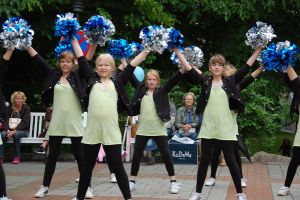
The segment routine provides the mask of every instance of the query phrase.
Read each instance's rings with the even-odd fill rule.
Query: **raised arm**
[[[13,53],[14,49],[7,49],[4,55],[3,54],[3,59],[7,61],[9,61]]]
[[[48,64],[40,54],[38,54],[38,52],[31,46],[30,45],[27,49],[27,51],[33,60],[34,63],[39,66],[43,68],[47,73],[47,74],[51,73],[56,70],[55,69],[50,67]]]
[[[2,83],[6,75],[8,68],[8,64],[11,57],[13,53],[13,50],[15,49],[7,49],[4,55],[3,54],[3,58],[0,65],[0,84]]]
[[[262,47],[258,47],[250,57],[244,66],[243,66],[233,75],[236,83],[240,83],[244,77],[245,76],[249,73],[250,69],[251,66],[253,65],[262,49]]]
[[[86,56],[86,58],[88,61],[92,60],[93,57],[95,53],[96,49],[97,46],[95,45],[91,45]]]
[[[289,78],[290,81],[294,81],[298,76],[294,69],[290,66],[288,66],[287,70],[287,74]]]
[[[78,63],[79,67],[78,72],[79,70],[79,75],[83,77],[83,78],[87,80],[92,76],[93,72],[90,67],[86,58],[85,58],[81,48],[76,38],[77,37],[73,37],[72,44],[73,49],[77,58],[78,58]]]
[[[257,48],[248,60],[247,63],[250,67],[253,66],[253,65],[260,53],[263,47],[258,47],[260,48]]]
[[[253,82],[255,78],[256,78],[263,72],[264,68],[265,67],[261,66],[260,67],[256,69],[256,70],[251,73],[251,75],[243,79],[238,85],[239,89],[242,90],[244,89]]]
[[[193,68],[192,67],[187,61],[184,56],[179,50],[178,48],[174,48],[173,50],[176,54],[181,63],[185,70],[185,71],[189,71]]]
[[[138,54],[130,63],[131,66],[134,67],[138,66],[138,65],[144,61],[150,52],[148,50],[144,50]]]

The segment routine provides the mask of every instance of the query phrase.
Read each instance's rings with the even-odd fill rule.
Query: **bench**
[[[45,113],[41,112],[31,112],[31,118],[30,125],[29,136],[26,138],[21,138],[21,143],[30,144],[39,144],[43,142],[44,138],[40,138],[38,137],[39,133],[41,133],[43,129],[43,121],[45,117]],[[84,128],[86,125],[87,118],[87,114],[85,111],[83,114],[83,118]],[[64,144],[71,144],[71,140],[68,138],[64,138],[62,142]],[[6,142],[8,143],[13,143],[13,140],[11,139]]]

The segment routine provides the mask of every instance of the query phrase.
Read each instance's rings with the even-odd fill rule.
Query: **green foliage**
[[[271,77],[263,78],[254,82],[246,89],[242,93],[243,99],[247,102],[245,111],[242,115],[238,120],[239,128],[241,133],[247,137],[247,134],[255,134],[258,139],[261,146],[265,148],[271,146],[275,141],[275,133],[279,131],[282,126],[285,125],[286,119],[286,114],[289,108],[286,104],[286,97],[283,95],[286,89],[282,81],[278,80],[279,78],[278,76],[276,80]]]

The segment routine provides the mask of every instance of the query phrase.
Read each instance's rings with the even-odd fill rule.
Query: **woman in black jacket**
[[[228,77],[223,77],[224,65],[226,62],[225,58],[219,54],[212,56],[209,62],[209,69],[212,75],[210,76],[205,76],[196,72],[190,65],[185,65],[188,72],[187,75],[193,83],[199,84],[202,88],[201,93],[196,110],[197,114],[203,113],[203,120],[198,138],[201,138],[201,151],[202,153],[197,175],[197,181],[196,192],[191,196],[190,200],[201,200],[201,194],[212,152],[214,147],[220,147],[223,151],[225,159],[236,187],[237,195],[239,200],[245,200],[246,197],[242,191],[241,182],[241,177],[237,163],[234,157],[234,143],[237,139],[234,130],[234,126],[233,118],[231,114],[231,110],[235,110],[238,112],[243,112],[244,108],[244,102],[241,98],[235,83],[240,82],[250,69],[261,49],[257,49],[253,55],[250,64],[249,62],[245,65],[233,75]]]
[[[221,149],[216,147],[214,147],[212,156],[211,161],[211,173],[210,178],[205,181],[205,186],[213,186],[215,185],[216,173],[219,161],[219,158],[221,153]],[[260,67],[255,70],[255,71],[251,73],[251,75],[245,78],[239,83],[237,85],[239,93],[240,92],[253,82],[255,79],[264,69],[261,65]],[[242,170],[242,165],[238,143],[237,140],[234,144],[234,152],[235,158],[239,167],[240,172],[241,176],[241,186],[245,188],[246,186],[247,188],[246,180],[243,175]],[[226,64],[224,68],[225,68],[224,75],[226,76],[230,76],[234,74],[236,70],[234,66],[230,64]],[[236,132],[238,138],[239,133],[238,130],[237,118],[237,114],[234,110],[230,110],[233,116],[235,127],[235,134]]]
[[[44,59],[30,46],[27,50],[34,62],[42,68],[43,68],[47,75],[43,87],[42,96],[43,94],[43,100],[46,107],[53,107],[51,122],[48,129],[49,141],[49,155],[46,164],[44,175],[43,184],[34,196],[38,198],[44,198],[48,193],[49,187],[53,176],[60,151],[60,148],[63,138],[69,137],[71,141],[71,146],[78,165],[78,169],[80,173],[82,172],[83,162],[83,150],[81,142],[84,130],[83,126],[82,113],[85,109],[84,98],[85,94],[84,87],[84,77],[82,76],[83,72],[79,69],[75,69],[76,56],[71,52],[64,52],[59,56],[59,60],[58,62],[60,70],[57,70],[48,66]],[[92,192],[88,193],[92,197]]]
[[[13,50],[11,49],[7,49],[6,53],[3,56],[0,66],[0,119],[2,119],[0,123],[1,127],[0,128],[0,132],[4,130],[7,130],[7,124],[5,123],[7,120],[8,119],[4,96],[2,92],[2,87],[3,81],[5,77],[8,65],[8,61],[9,61],[13,52]],[[0,158],[0,199],[7,200],[8,200],[6,192],[6,183],[5,174],[3,168],[3,158]],[[0,136],[0,145],[2,148],[2,140]]]
[[[77,195],[74,199],[83,200],[84,196],[89,184],[101,144],[103,145],[107,160],[112,170],[116,175],[117,182],[125,200],[131,199],[131,194],[129,188],[129,182],[121,157],[122,138],[118,123],[118,112],[127,111],[128,115],[132,115],[128,98],[127,93],[124,87],[131,77],[136,66],[142,62],[145,59],[149,52],[143,51],[130,62],[123,72],[121,72],[116,76],[112,76],[115,69],[115,62],[113,58],[110,54],[100,54],[95,61],[96,66],[96,70],[92,70],[84,57],[81,49],[77,43],[74,47],[75,54],[78,58],[79,67],[83,72],[82,74],[87,81],[88,111],[88,118],[82,142],[84,145],[84,173],[80,173],[80,178]]]
[[[279,189],[278,194],[280,196],[285,196],[290,194],[290,188],[298,167],[300,164],[300,124],[298,119],[298,122],[297,129],[294,140],[293,147],[292,157],[290,162],[288,168],[284,185]],[[299,115],[299,120],[300,118],[299,112],[300,98],[300,78],[295,71],[290,65],[287,69],[287,84],[290,89],[294,92],[294,94],[291,105],[291,111],[290,109],[291,115],[295,113]]]
[[[16,153],[12,163],[15,164],[19,164],[21,161],[21,146],[20,139],[23,137],[28,137],[29,133],[30,125],[30,107],[25,103],[26,101],[26,97],[24,93],[20,91],[15,91],[11,96],[11,105],[9,106],[7,110],[8,116],[7,122],[9,125],[7,130],[2,135],[3,142],[7,142],[8,139],[12,138],[14,142],[16,151]],[[3,152],[1,148],[0,156],[3,156]]]
[[[170,180],[170,193],[174,194],[179,193],[180,188],[180,184],[176,182],[175,174],[167,138],[167,133],[163,123],[170,121],[170,108],[168,94],[171,90],[178,82],[181,79],[183,70],[179,71],[172,77],[168,80],[164,86],[160,86],[160,78],[158,72],[154,70],[149,70],[145,78],[145,83],[138,87],[135,95],[132,100],[132,107],[133,115],[139,115],[139,124],[136,136],[131,170],[130,183],[130,190],[132,191],[136,189],[135,181],[137,176],[143,151],[149,139],[153,139],[156,143],[162,155]]]

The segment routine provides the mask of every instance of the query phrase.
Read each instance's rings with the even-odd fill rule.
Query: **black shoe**
[[[35,153],[40,154],[44,154],[42,155],[46,154],[46,151],[44,147],[43,146],[39,146],[39,148],[34,150]]]

